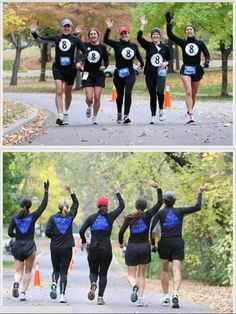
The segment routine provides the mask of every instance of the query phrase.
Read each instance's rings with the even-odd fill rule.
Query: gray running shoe
[[[68,113],[65,113],[64,116],[64,125],[68,125],[69,123],[69,119],[68,115],[69,117]]]
[[[94,300],[95,296],[95,292],[97,288],[97,286],[96,282],[93,282],[90,287],[90,290],[88,294],[88,299],[90,300]]]
[[[137,301],[136,305],[138,306],[136,307],[144,307],[144,304],[143,299],[139,298]]]
[[[122,113],[118,113],[117,116],[117,123],[120,124],[122,123]]]
[[[54,281],[51,286],[50,298],[52,299],[56,299],[57,297],[57,285]]]
[[[133,286],[132,292],[130,298],[131,298],[131,302],[136,302],[138,299],[137,293],[138,289],[139,289],[137,285]]]
[[[97,304],[100,305],[104,305],[105,303],[104,299],[102,298],[104,297],[98,297]]]
[[[91,108],[92,106],[89,107],[88,105],[86,112],[86,117],[89,118],[91,117]]]

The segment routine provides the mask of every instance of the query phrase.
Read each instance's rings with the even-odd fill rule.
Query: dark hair
[[[144,211],[147,207],[147,202],[145,198],[143,197],[139,197],[136,201],[135,206],[137,210],[141,210]]]
[[[32,206],[32,202],[29,198],[25,197],[21,199],[20,203],[20,207],[17,212],[17,214],[16,214],[18,218],[24,218],[29,212],[30,207]]]
[[[98,213],[99,213],[105,216],[106,215],[108,211],[108,207],[103,205],[104,204],[102,204],[98,206]]]
[[[127,224],[132,226],[133,225],[142,217],[144,213],[143,213],[144,211],[147,207],[147,202],[145,198],[143,197],[139,197],[136,201],[135,206],[137,210],[137,212],[129,214],[125,217],[125,222],[126,220]]]
[[[90,32],[92,31],[96,31],[96,32],[99,38],[99,31],[94,27],[93,27],[89,29],[88,33],[88,37],[90,37]]]

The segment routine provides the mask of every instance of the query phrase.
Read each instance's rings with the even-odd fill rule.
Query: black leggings
[[[107,274],[112,258],[112,250],[109,248],[90,248],[89,251],[88,256],[88,260],[90,271],[90,276],[89,274],[90,282],[90,283],[97,282],[98,277],[99,275],[99,287],[98,296],[103,297],[107,282]]]
[[[155,76],[147,74],[146,75],[145,80],[146,78],[146,83],[150,96],[150,107],[152,116],[156,115],[157,102],[157,98],[158,96],[159,109],[163,109],[164,99],[164,91],[166,79],[166,77]]]
[[[52,277],[52,281],[57,283],[60,275],[60,294],[65,294],[65,292],[67,284],[67,274],[68,270],[72,257],[72,247],[68,247],[68,248],[61,249],[51,248],[51,258],[53,269]]]
[[[131,98],[132,90],[135,83],[136,78],[135,74],[132,74],[125,78],[120,78],[117,72],[115,72],[113,81],[117,91],[117,97],[116,101],[117,105],[117,111],[118,113],[122,113],[122,107],[124,94],[124,90],[125,88],[125,92],[124,111],[124,115],[129,115],[131,104],[132,99]]]

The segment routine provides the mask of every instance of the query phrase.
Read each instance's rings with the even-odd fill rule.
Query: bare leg
[[[173,289],[174,291],[178,291],[181,283],[181,266],[182,264],[180,260],[173,260]]]
[[[34,262],[36,255],[36,254],[34,251],[26,260],[25,272],[23,284],[23,288],[22,292],[26,292],[26,290],[27,290],[30,283],[31,278],[31,274]]]
[[[90,107],[93,103],[94,99],[94,88],[92,87],[85,87],[86,104]]]
[[[68,111],[71,103],[72,97],[72,91],[73,85],[68,85],[66,82],[65,85],[65,110]]]
[[[94,101],[93,112],[93,116],[97,116],[98,112],[100,108],[100,102],[102,91],[102,87],[95,86],[94,91]]]
[[[163,292],[164,294],[168,294],[169,290],[169,261],[167,260],[162,259],[160,260],[161,262],[162,267],[161,276],[161,280]]]
[[[137,281],[139,289],[138,292],[138,296],[141,297],[142,297],[144,292],[145,286],[145,276],[146,266],[148,265],[144,264],[142,264],[138,266]]]
[[[55,83],[56,91],[55,100],[58,113],[58,114],[62,114],[63,112],[63,82],[60,80],[56,80],[54,81]]]
[[[23,276],[24,264],[24,262],[20,261],[15,259],[15,268],[16,270],[14,278],[15,278],[15,282],[19,282],[18,283],[22,280]]]
[[[128,275],[127,277],[128,281],[131,286],[132,287],[136,285],[137,285],[136,279],[137,267],[138,266],[128,266]]]
[[[196,82],[192,82],[192,93],[193,107],[194,107],[196,100],[196,96],[200,85],[200,81]]]
[[[184,85],[185,91],[185,100],[187,108],[189,114],[192,114],[193,102],[192,95],[192,91],[191,78],[190,76],[182,75],[181,74],[181,78]]]

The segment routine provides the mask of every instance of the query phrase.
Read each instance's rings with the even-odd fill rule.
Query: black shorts
[[[179,238],[168,238],[160,239],[160,241],[158,243],[158,251],[160,259],[163,259],[171,261],[176,260],[184,260],[184,241],[183,239],[178,237]]]
[[[22,262],[28,258],[32,253],[36,251],[36,246],[34,240],[16,240],[11,249],[12,254],[16,260],[22,261]]]
[[[75,66],[65,66],[65,67],[57,65],[55,62],[52,67],[53,76],[54,80],[60,80],[67,83],[69,85],[73,85],[76,75],[77,70],[76,70]]]
[[[204,71],[202,66],[200,65],[196,65],[196,73],[194,74],[186,74],[185,71],[185,66],[189,66],[183,64],[180,71],[180,75],[186,75],[191,77],[191,81],[193,82],[197,82],[201,80],[204,74]]]
[[[125,261],[126,265],[131,266],[136,266],[140,264],[147,264],[151,262],[151,253],[150,244],[146,242],[142,243],[128,243],[125,254]]]
[[[82,86],[85,87],[95,87],[95,86],[104,88],[105,86],[105,74],[103,72],[99,71],[100,72],[90,72],[88,78],[86,80],[82,80]]]

